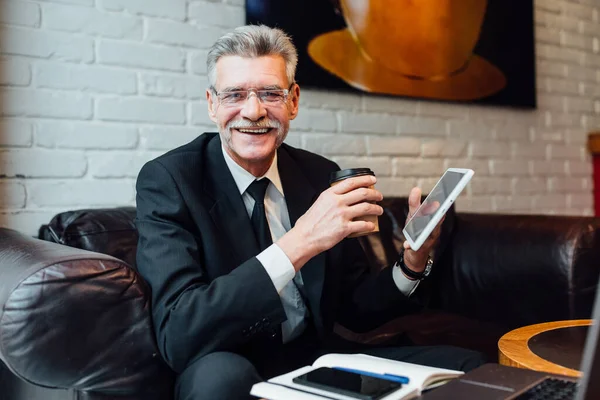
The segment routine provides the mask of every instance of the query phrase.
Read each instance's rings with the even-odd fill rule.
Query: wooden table
[[[580,377],[582,372],[578,371],[587,333],[588,327],[592,324],[592,320],[571,320],[537,324],[519,328],[509,332],[502,336],[498,343],[500,364],[539,371],[576,377]]]

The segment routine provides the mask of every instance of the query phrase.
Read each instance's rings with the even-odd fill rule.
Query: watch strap
[[[428,269],[429,265],[428,264],[423,272],[416,272],[412,270],[408,267],[404,261],[404,248],[400,253],[397,261],[397,265],[406,276],[411,279],[416,280],[422,280],[427,277],[429,272]],[[429,257],[427,263],[430,264],[431,262]]]

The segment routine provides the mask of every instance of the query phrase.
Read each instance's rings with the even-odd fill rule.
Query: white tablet
[[[414,214],[408,221],[403,230],[403,234],[413,250],[418,250],[430,235],[439,222],[473,176],[474,171],[470,169],[449,168],[443,175]]]

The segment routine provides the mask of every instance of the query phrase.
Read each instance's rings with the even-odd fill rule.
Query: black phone
[[[377,400],[401,388],[401,383],[385,379],[327,367],[321,367],[300,376],[293,378],[293,382],[299,384],[344,395],[362,400]]]

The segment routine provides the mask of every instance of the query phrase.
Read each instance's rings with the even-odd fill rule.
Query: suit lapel
[[[290,222],[292,227],[296,225],[297,220],[309,209],[320,193],[308,180],[304,174],[302,167],[295,162],[291,157],[283,145],[278,152],[278,168],[284,192],[290,218]],[[321,296],[324,282],[326,253],[321,253],[306,263],[301,270],[301,273],[304,284],[305,295],[308,299],[311,311],[314,315],[317,325],[322,324],[322,318],[320,308]],[[298,243],[299,247],[304,244]]]
[[[221,143],[219,136],[215,136],[210,142],[207,147],[208,172],[205,179],[204,188],[205,192],[215,200],[214,204],[210,207],[209,212],[216,226],[222,230],[229,243],[230,247],[237,256],[238,264],[243,262],[258,254],[259,250],[251,223],[241,196],[222,154]]]

